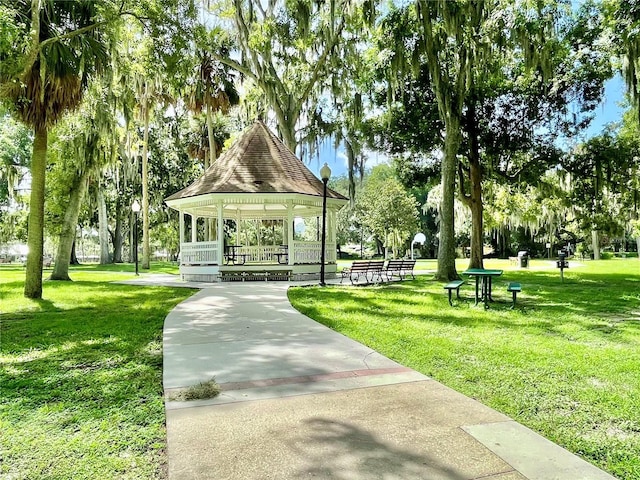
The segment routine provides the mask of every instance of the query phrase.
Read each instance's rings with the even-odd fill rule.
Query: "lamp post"
[[[141,207],[137,199],[135,199],[131,207],[132,211],[134,215],[133,250],[135,265],[135,275],[137,276],[139,275],[138,266],[138,220],[137,222],[138,214],[141,209]]]
[[[331,174],[332,173],[326,162],[320,170],[320,174],[323,184],[322,230],[321,241],[321,257],[320,280],[320,286],[325,286],[325,257],[326,235],[326,211],[327,189],[327,184]]]

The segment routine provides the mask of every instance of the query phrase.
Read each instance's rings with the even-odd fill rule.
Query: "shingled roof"
[[[316,196],[323,196],[323,184],[266,126],[262,121],[256,121],[251,128],[244,132],[239,139],[208,168],[201,177],[185,188],[165,199],[174,200],[214,193],[253,193],[258,194],[285,193],[295,193]],[[328,188],[326,197],[347,200],[344,196]]]

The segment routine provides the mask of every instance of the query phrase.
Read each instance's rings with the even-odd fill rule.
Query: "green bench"
[[[453,306],[452,299],[452,290],[456,290],[457,298],[457,299],[461,298],[459,296],[459,291],[460,287],[466,282],[463,280],[456,280],[448,283],[442,287],[446,290],[448,290],[448,300],[450,305]]]
[[[512,293],[513,302],[511,308],[513,309],[515,306],[517,293],[522,291],[521,284],[519,283],[514,282],[510,282],[507,287],[507,291]]]

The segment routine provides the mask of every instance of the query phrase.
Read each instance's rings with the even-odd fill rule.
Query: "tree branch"
[[[324,67],[325,62],[331,51],[335,47],[345,25],[344,18],[342,18],[338,29],[334,34],[332,39],[316,62],[311,77],[308,81],[299,100],[301,105],[309,96],[317,80],[320,73],[320,69]]]
[[[244,65],[230,58],[222,56],[212,51],[212,56],[217,60],[226,65],[249,77],[255,81],[259,81],[258,80],[257,76],[248,68]]]

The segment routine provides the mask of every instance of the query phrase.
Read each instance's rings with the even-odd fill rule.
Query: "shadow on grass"
[[[67,405],[83,406],[83,410],[88,412],[93,408],[113,408],[141,400],[149,396],[161,394],[162,336],[163,321],[170,309],[191,293],[179,289],[159,288],[145,288],[90,282],[51,282],[47,287],[47,295],[55,300],[37,300],[38,311],[19,311],[1,316],[2,352],[5,357],[2,373],[2,398],[16,407],[37,408],[51,402],[61,402]],[[70,301],[76,306],[58,307],[56,297],[65,295],[65,290],[77,296]]]

